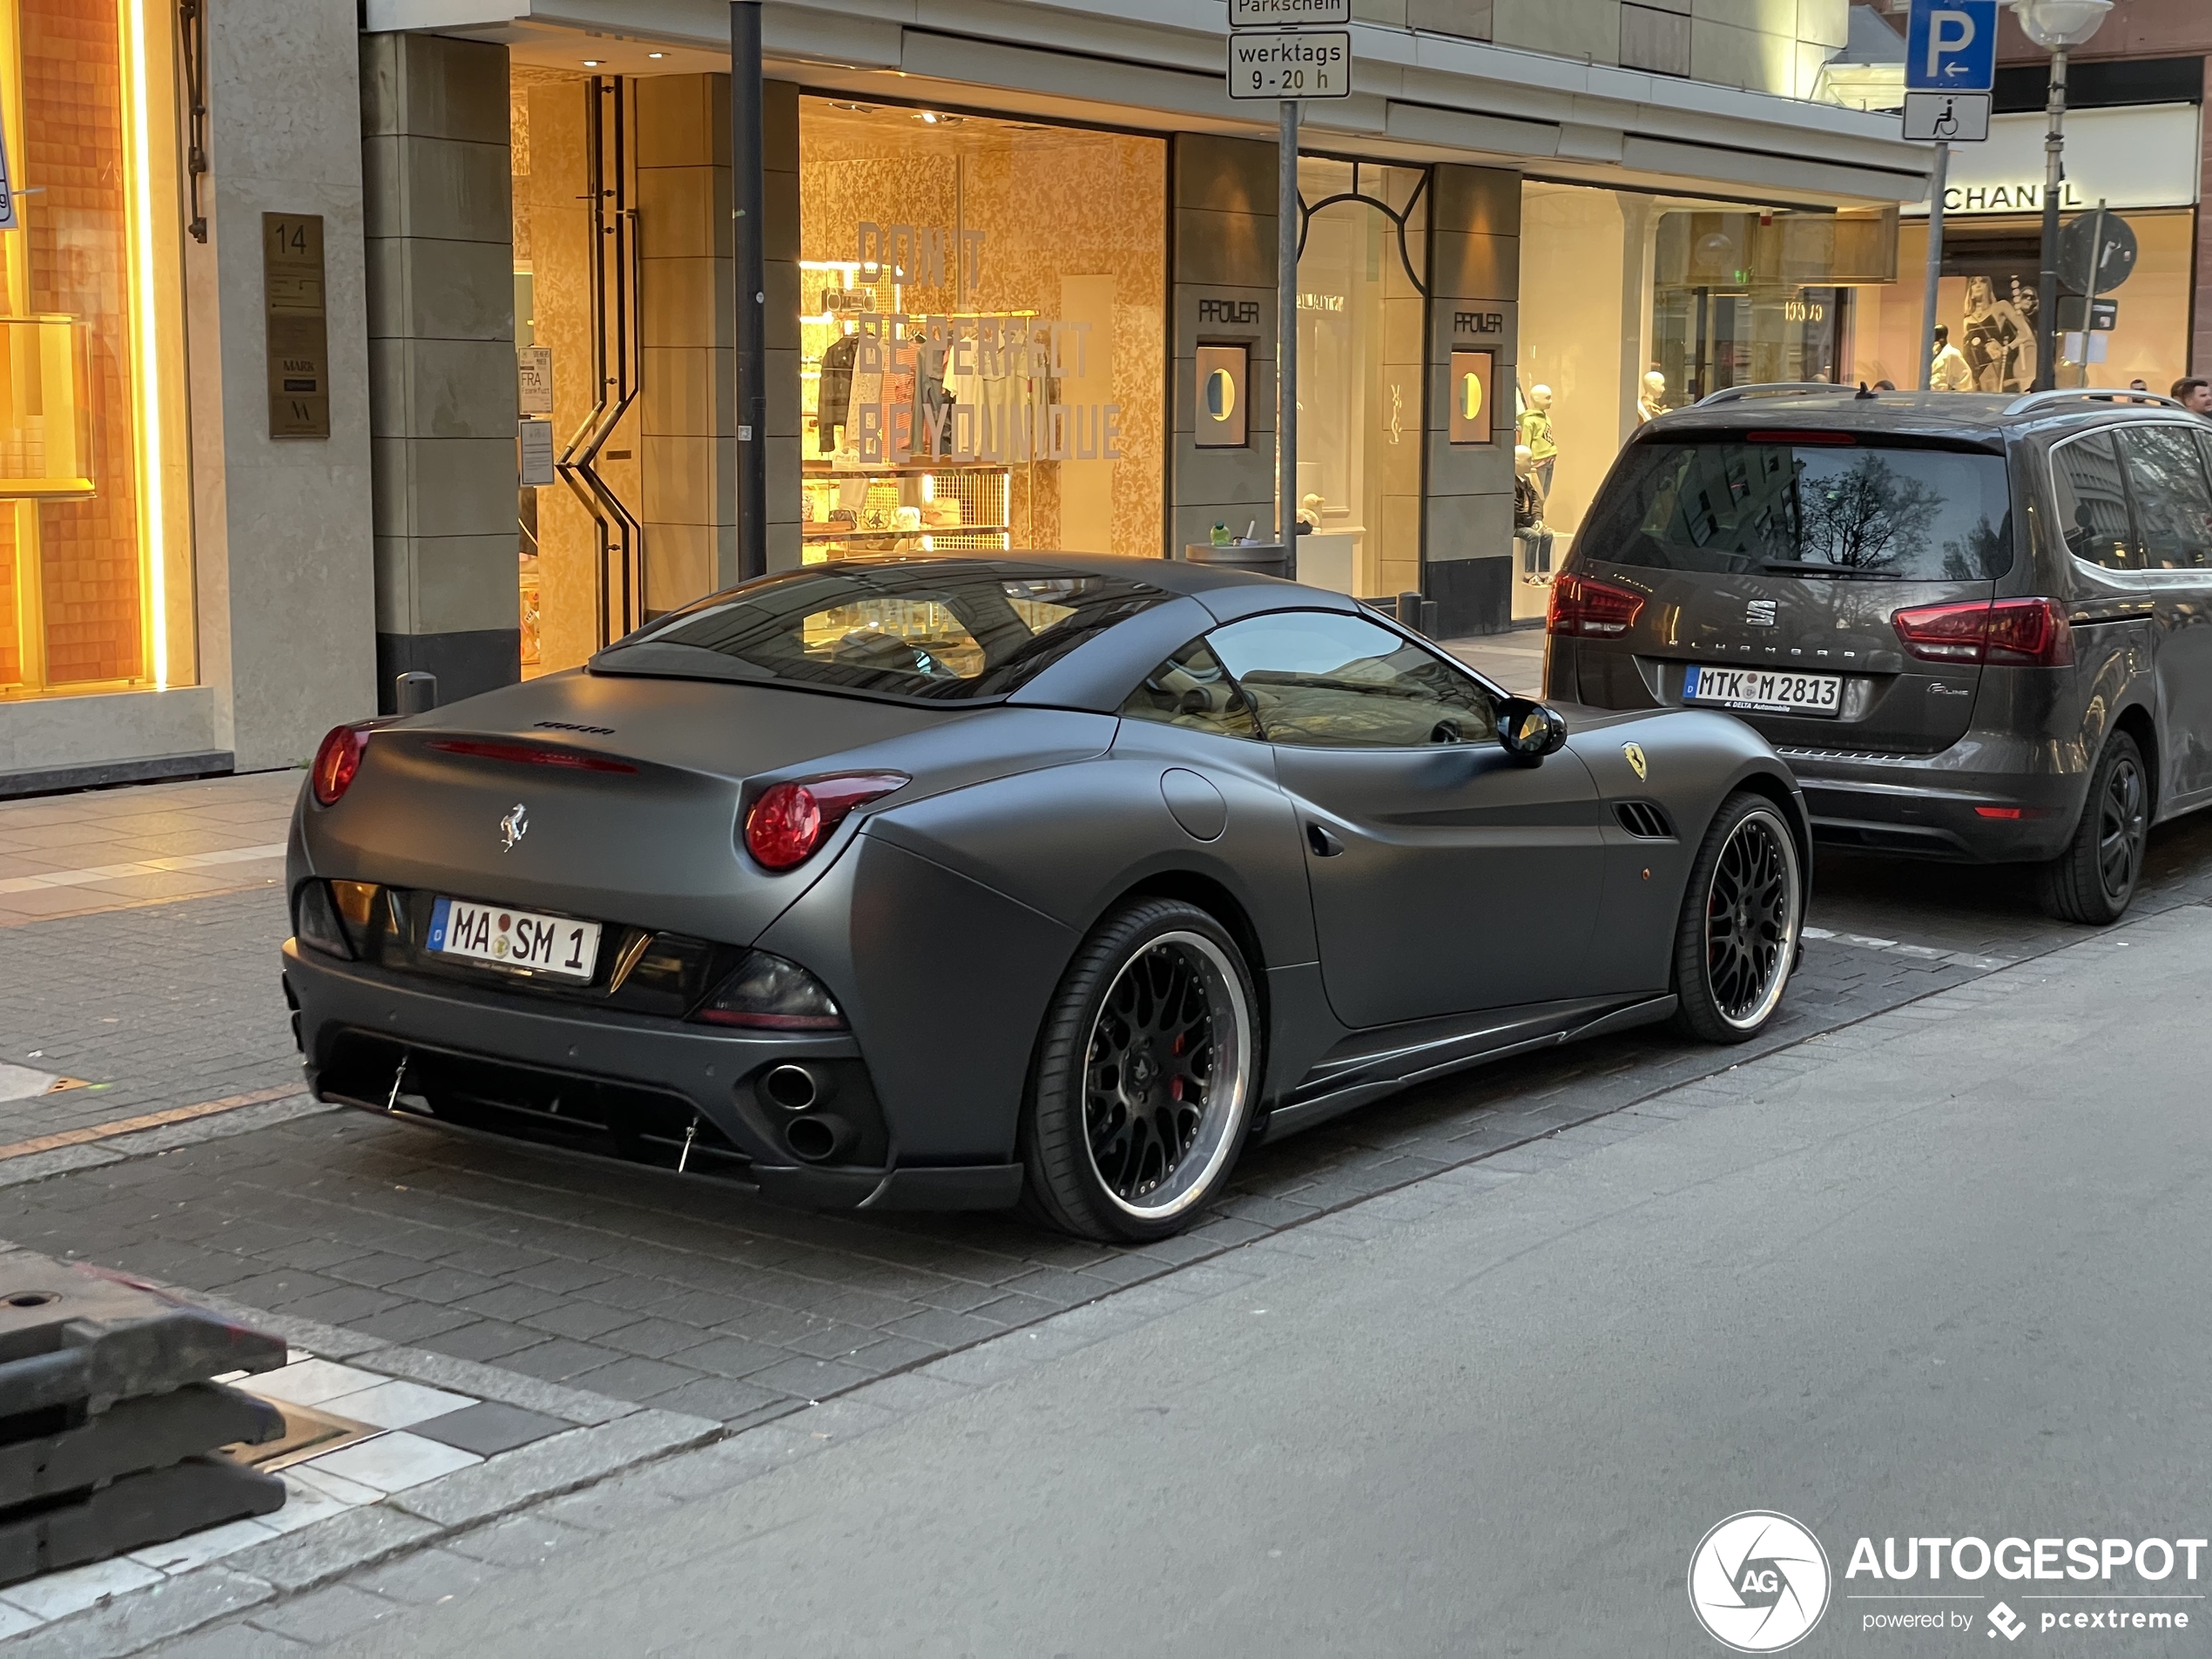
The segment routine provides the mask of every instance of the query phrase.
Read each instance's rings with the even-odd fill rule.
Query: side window
[[[2107,432],[2094,432],[2058,445],[2051,453],[2051,464],[2063,536],[2074,557],[2111,569],[2140,568],[2134,547],[2125,492],[2117,456]]]
[[[2155,570],[2198,569],[2212,563],[2212,496],[2193,432],[2177,424],[2145,422],[2122,427],[2118,435],[2141,528],[2144,566]]]
[[[1302,610],[1256,617],[1225,626],[1209,637],[1215,653],[1249,697],[1266,738],[1280,744],[1329,747],[1404,747],[1495,739],[1497,714],[1489,693],[1466,672],[1378,624],[1348,615]]]
[[[1158,665],[1130,695],[1120,710],[1123,718],[1143,719],[1238,738],[1258,739],[1261,734],[1251,705],[1203,639],[1192,642]]]

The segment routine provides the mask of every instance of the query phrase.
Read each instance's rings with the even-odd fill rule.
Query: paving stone
[[[503,1569],[494,1563],[442,1548],[432,1547],[354,1576],[347,1582],[375,1595],[404,1603],[426,1606],[469,1593],[500,1575]]]
[[[635,1409],[630,1402],[525,1376],[509,1370],[417,1349],[396,1346],[378,1350],[364,1358],[367,1366],[379,1372],[544,1413],[571,1424],[588,1425],[601,1423]]]
[[[358,1567],[371,1564],[430,1538],[438,1529],[418,1515],[401,1511],[388,1502],[345,1512],[300,1531],[244,1550],[226,1560],[227,1569],[242,1576],[263,1580],[285,1591],[304,1590]]]
[[[499,1364],[505,1368],[550,1381],[562,1381],[608,1365],[622,1356],[609,1349],[560,1338],[547,1338],[534,1332],[539,1338],[533,1345],[499,1355]]]
[[[623,1398],[653,1399],[672,1389],[700,1379],[702,1372],[689,1366],[629,1355],[575,1377],[577,1385]]]
[[[395,1497],[391,1505],[450,1527],[492,1518],[537,1499],[561,1493],[637,1463],[718,1436],[719,1423],[685,1414],[648,1408],[597,1427],[577,1429],[531,1444]]]
[[[734,1336],[718,1336],[670,1356],[675,1363],[719,1377],[738,1379],[791,1358],[788,1350]]]
[[[494,1320],[481,1320],[421,1339],[419,1345],[460,1359],[484,1361],[499,1359],[548,1340],[543,1332]]]
[[[538,1511],[464,1533],[453,1539],[447,1548],[455,1554],[509,1568],[530,1568],[561,1552],[593,1541],[595,1534],[585,1529],[563,1523]]]
[[[100,1659],[132,1653],[152,1643],[193,1630],[270,1600],[276,1593],[268,1584],[237,1573],[227,1562],[162,1582],[60,1620],[22,1637],[7,1649],[11,1659]]]
[[[558,1419],[496,1401],[482,1401],[411,1425],[411,1433],[489,1458],[569,1428],[570,1425]]]
[[[401,1609],[392,1602],[347,1584],[338,1582],[253,1613],[248,1623],[314,1646],[324,1644],[357,1635],[386,1620],[398,1616]]]
[[[655,1407],[728,1423],[750,1420],[760,1413],[789,1406],[787,1397],[741,1380],[708,1375],[652,1397]]]
[[[212,1626],[178,1641],[164,1642],[158,1649],[160,1659],[295,1659],[314,1650],[305,1644],[242,1622],[230,1622]]]

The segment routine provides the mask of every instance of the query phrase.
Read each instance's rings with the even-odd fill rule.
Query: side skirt
[[[1359,1034],[1317,1064],[1297,1095],[1271,1111],[1260,1138],[1264,1143],[1296,1133],[1414,1084],[1505,1057],[1664,1021],[1676,1012],[1679,999],[1670,995],[1621,1004],[1610,999],[1543,1006],[1503,1020],[1492,1014],[1457,1022],[1424,1022],[1413,1028]]]

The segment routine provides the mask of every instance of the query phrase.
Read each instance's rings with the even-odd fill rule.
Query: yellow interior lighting
[[[170,681],[165,509],[163,496],[163,455],[154,197],[145,0],[118,0],[122,37],[126,44],[132,94],[125,114],[129,126],[125,172],[129,223],[135,438],[141,506],[141,540],[155,689],[166,690]]]

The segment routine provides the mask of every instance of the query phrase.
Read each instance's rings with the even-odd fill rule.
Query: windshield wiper
[[[1892,573],[1814,561],[1795,560],[1765,560],[1761,564],[1764,570],[1830,577],[1845,579],[1897,579]]]

